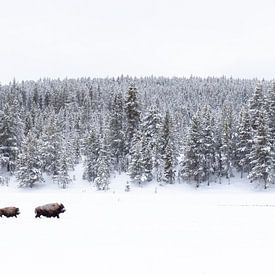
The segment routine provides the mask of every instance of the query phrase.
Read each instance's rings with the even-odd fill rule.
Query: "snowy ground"
[[[230,185],[218,185],[196,189],[185,184],[170,186],[158,187],[156,194],[154,184],[141,188],[134,188],[129,192],[124,192],[125,175],[114,179],[109,192],[99,192],[80,180],[80,175],[76,174],[77,179],[68,190],[59,190],[55,187],[42,187],[32,190],[16,189],[12,186],[8,188],[0,186],[0,207],[11,205],[18,206],[22,213],[16,218],[0,218],[0,274],[26,274],[30,275],[45,274],[123,274],[176,274],[199,275],[274,274],[273,260],[275,253],[275,197],[274,190],[265,191],[251,187],[237,180]],[[68,210],[58,219],[34,219],[34,207],[49,202],[62,202]]]

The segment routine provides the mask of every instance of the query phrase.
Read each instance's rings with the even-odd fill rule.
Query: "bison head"
[[[63,204],[61,203],[59,206],[60,213],[64,213],[66,210]]]
[[[20,213],[19,208],[16,208],[16,215],[19,215]]]

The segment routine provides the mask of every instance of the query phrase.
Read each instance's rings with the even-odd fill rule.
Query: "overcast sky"
[[[257,78],[273,79],[275,75],[275,0],[256,0],[158,0],[154,1],[146,0],[42,0],[0,0],[1,5],[0,24],[0,81],[3,85],[14,78],[18,80],[36,79],[47,77],[56,78],[90,76],[117,76],[122,74],[136,76],[152,75],[175,76],[218,76],[222,75],[245,78]]]

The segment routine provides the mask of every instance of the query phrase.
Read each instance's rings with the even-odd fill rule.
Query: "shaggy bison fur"
[[[14,207],[6,207],[4,208],[0,208],[0,217],[4,216],[3,215],[8,218],[11,217],[16,217],[17,219],[17,215],[19,215],[20,214],[19,209],[20,208]]]
[[[59,214],[65,212],[65,208],[63,204],[53,203],[49,204],[48,204],[41,206],[35,208],[35,214],[36,214],[35,218],[40,218],[40,216],[44,216],[49,218],[51,217],[55,217],[59,218]]]

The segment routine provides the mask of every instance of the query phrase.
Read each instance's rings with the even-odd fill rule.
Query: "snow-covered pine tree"
[[[62,142],[63,138],[62,127],[58,122],[56,115],[52,112],[51,112],[48,119],[47,120],[43,130],[42,137],[42,149],[41,151],[44,171],[53,176],[58,175],[58,169],[60,157],[60,155],[62,148]]]
[[[71,135],[73,140],[72,142],[72,146],[74,157],[74,163],[77,164],[81,161],[82,157],[82,152],[84,148],[84,137],[83,139],[84,134],[81,130],[79,124],[79,115],[74,113],[72,116],[72,118],[69,125],[71,128]]]
[[[265,110],[260,109],[258,118],[255,124],[256,126],[256,134],[254,138],[254,142],[252,146],[251,152],[249,156],[251,166],[251,170],[248,176],[248,178],[252,181],[258,180],[263,186],[266,189],[273,180],[273,174],[272,151],[272,146],[270,138],[267,115]]]
[[[98,163],[100,147],[99,136],[95,131],[96,130],[91,130],[85,142],[85,157],[86,155],[85,164],[85,168],[83,178],[89,180],[87,181],[93,182],[97,176],[98,172]]]
[[[153,164],[152,151],[150,142],[146,136],[145,133],[142,133],[141,144],[141,163],[143,172],[142,173],[142,179],[141,177],[142,182],[150,182],[153,178]]]
[[[0,146],[1,162],[2,166],[6,167],[7,171],[13,173],[16,168],[16,162],[18,155],[20,151],[21,143],[24,136],[24,125],[21,119],[21,116],[19,104],[17,100],[14,96],[11,96],[8,101],[8,103],[6,103],[2,112],[0,112]]]
[[[123,98],[121,93],[117,93],[114,97],[111,107],[110,116],[110,123],[109,127],[110,131],[110,145],[111,161],[114,168],[117,172],[125,171],[126,167],[124,162],[125,150],[125,124],[124,103]]]
[[[126,154],[130,154],[130,148],[132,145],[132,140],[134,136],[135,133],[139,127],[140,121],[140,108],[137,97],[137,90],[134,84],[131,84],[128,90],[128,92],[125,103],[125,108],[127,124],[126,129],[126,142],[125,146],[126,150]]]
[[[157,175],[161,159],[159,150],[160,144],[160,135],[162,124],[161,116],[159,112],[155,106],[153,106],[142,116],[141,123],[140,127],[142,135],[141,146],[142,162],[143,170],[144,168],[143,175],[143,181],[147,181],[147,182],[152,180],[155,174]]]
[[[100,147],[98,159],[98,163],[97,176],[95,179],[95,183],[97,187],[98,190],[107,190],[109,189],[110,177],[110,156],[108,142],[108,138],[105,133],[101,138],[100,141]]]
[[[221,158],[222,164],[223,174],[228,180],[229,184],[230,183],[230,179],[233,175],[233,168],[235,152],[233,137],[234,137],[232,111],[231,106],[225,106],[223,110],[222,129],[222,134],[221,139],[222,143],[221,150]]]
[[[201,144],[201,135],[200,131],[201,127],[201,123],[200,118],[198,113],[197,113],[192,117],[191,124],[187,138],[187,143],[184,150],[184,158],[182,164],[181,174],[184,180],[195,180],[196,182],[196,187],[200,187],[199,186],[202,180],[202,174],[200,166]]]
[[[269,91],[267,101],[267,108],[269,124],[270,134],[272,138],[271,142],[274,144],[275,134],[275,82],[273,82],[273,84],[270,90]]]
[[[268,98],[266,101],[266,107],[268,114],[269,129],[271,146],[271,150],[272,166],[272,182],[274,185],[275,175],[275,81],[273,81],[272,86],[269,91]]]
[[[71,153],[70,146],[68,146],[68,140],[64,139],[63,139],[61,143],[61,150],[59,156],[57,167],[57,171],[53,176],[53,180],[56,181],[61,188],[65,189],[72,180],[70,177],[69,173],[69,169],[72,168],[72,158]]]
[[[201,164],[203,171],[203,178],[208,181],[207,182],[209,186],[210,182],[210,178],[212,174],[213,176],[215,169],[215,144],[214,131],[213,127],[215,123],[209,108],[210,107],[206,106],[203,109],[202,113],[201,134]]]
[[[172,184],[175,180],[175,166],[176,160],[174,143],[173,134],[173,129],[172,120],[169,112],[167,111],[165,116],[164,118],[162,130],[162,135],[161,140],[162,138],[161,156],[163,164],[163,178],[162,180],[166,183]]]
[[[30,131],[24,139],[22,143],[21,153],[20,153],[17,161],[17,165],[18,171],[17,169],[16,176],[20,187],[33,187],[35,183],[43,182],[42,168],[41,153],[41,141]]]
[[[24,127],[24,135],[26,136],[31,129],[32,129],[33,125],[33,120],[30,112],[27,112],[25,116]]]
[[[131,155],[131,159],[128,170],[128,173],[133,183],[141,184],[142,182],[142,178],[144,169],[142,159],[142,150],[141,152],[142,146],[142,136],[140,132],[141,131],[136,131],[133,137],[131,149],[130,153]]]
[[[72,152],[73,157],[72,157],[74,165],[75,164],[79,164],[81,159],[81,144],[79,132],[75,131],[73,131],[70,136],[71,138],[70,140]]]
[[[163,179],[165,183],[173,184],[175,181],[175,173],[176,173],[174,164],[175,162],[175,160],[173,154],[173,147],[171,143],[172,142],[168,142],[165,148],[165,150],[163,158]]]
[[[249,155],[251,151],[252,143],[252,128],[251,128],[249,112],[246,107],[241,111],[240,118],[238,128],[237,133],[238,131],[238,137],[236,146],[237,148],[237,162],[238,166],[237,167],[241,172],[241,178],[243,177],[243,173],[246,172],[246,173],[250,171],[250,164]]]
[[[222,133],[221,125],[217,125],[217,127],[215,131],[215,169],[215,173],[217,176],[219,184],[221,184],[221,180],[223,175],[223,169],[222,150],[222,145],[223,145],[222,141],[222,137],[223,131]]]
[[[251,121],[251,125],[253,130],[257,130],[257,124],[258,118],[262,109],[265,105],[265,98],[263,92],[263,88],[261,83],[257,83],[257,85],[254,93],[252,97],[249,102],[249,112]]]

